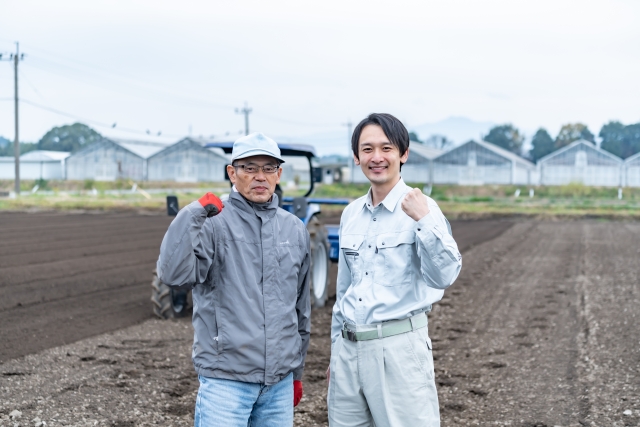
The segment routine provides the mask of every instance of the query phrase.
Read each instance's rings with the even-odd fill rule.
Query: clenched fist
[[[418,221],[426,216],[430,211],[427,200],[427,198],[420,189],[414,187],[410,192],[406,194],[401,204],[403,211],[409,216],[417,222]]]
[[[222,210],[224,205],[220,199],[215,195],[209,192],[202,197],[198,200],[201,205],[207,213],[207,217],[211,217],[219,214]]]

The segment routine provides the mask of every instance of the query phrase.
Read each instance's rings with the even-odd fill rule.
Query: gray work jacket
[[[181,210],[171,224],[162,242],[157,268],[158,275],[161,281],[171,287],[192,288],[194,339],[192,358],[197,373],[202,376],[273,385],[293,371],[294,379],[301,380],[309,342],[310,328],[309,270],[310,258],[310,241],[308,231],[300,219],[278,207],[278,200],[275,193],[270,203],[258,204],[247,201],[240,193],[233,191],[221,213],[208,219],[204,209],[197,200]]]

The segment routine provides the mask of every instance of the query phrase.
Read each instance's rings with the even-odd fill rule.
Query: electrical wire
[[[26,75],[20,67],[19,71],[20,75],[27,83],[36,94],[43,102],[47,102],[47,101],[43,96],[31,82],[29,78],[28,79]]]
[[[85,67],[90,68],[95,72],[105,75],[109,78],[118,80],[122,83],[132,85],[136,89],[151,92],[156,96],[161,93],[188,103],[192,108],[194,103],[201,105],[204,107],[228,110],[236,108],[231,105],[217,103],[187,96],[166,90],[166,86],[161,87],[154,85],[150,85],[148,81],[142,81],[130,75],[105,69],[83,61],[80,61],[30,45],[24,45],[29,49],[39,51],[55,58],[55,59],[36,57],[31,57],[32,60],[48,62],[51,64],[63,67],[73,71],[84,73],[84,71],[59,61],[61,59]],[[276,117],[258,112],[254,112],[254,117],[297,126],[310,127],[325,128],[329,127],[336,128],[340,127],[333,123],[316,123],[297,121]],[[65,74],[59,74],[46,68],[39,67],[34,65],[34,67],[50,73],[61,75],[66,78],[75,79]],[[89,84],[100,88],[104,90],[114,91],[114,89],[107,89],[101,86],[84,81],[85,84]],[[130,91],[126,91],[126,95],[132,95]],[[173,105],[176,101],[170,101]]]
[[[138,95],[132,94],[130,90],[124,90],[119,87],[111,87],[107,88],[102,85],[91,82],[84,79],[80,79],[83,83],[97,87],[104,90],[123,93],[130,96],[132,95],[147,99],[149,94],[153,94],[156,98],[160,93],[173,99],[169,101],[161,99],[162,102],[169,102],[174,105],[177,101],[193,107],[193,104],[198,104],[204,107],[225,110],[233,109],[234,107],[230,105],[221,104],[205,100],[166,90],[167,86],[162,87],[128,77],[114,76],[113,73],[100,71],[103,75],[97,75],[92,70],[93,76],[103,80],[106,78],[115,81],[119,84],[124,84],[135,90],[145,92],[147,95]],[[78,81],[78,79],[69,75],[69,71],[79,73],[83,76],[87,76],[87,72],[66,64],[44,58],[32,57],[29,65],[33,67],[71,80]],[[60,73],[60,70],[54,71],[50,65],[58,68],[62,67],[65,71]]]
[[[92,82],[87,81],[84,79],[75,77],[36,65],[30,62],[27,67],[32,67],[48,73],[56,75],[73,81],[76,83],[81,82],[108,92],[118,92],[128,96],[131,96],[148,101],[150,96],[134,93],[130,90],[115,88],[108,88]],[[198,107],[203,108],[211,108],[225,110],[229,110],[231,106],[222,106],[196,99],[191,99],[185,98],[179,99],[175,98],[171,100],[160,98],[157,101],[174,106],[178,104],[184,106],[194,108]],[[136,89],[145,91],[154,95],[157,96],[157,92],[137,86],[131,86]]]
[[[156,97],[160,94],[167,98],[156,98],[158,101],[172,105],[180,104],[195,107],[220,109],[230,111],[234,106],[219,104],[166,90],[166,86],[161,87],[150,85],[147,81],[142,82],[134,77],[102,68],[91,64],[65,57],[28,44],[24,44],[21,46],[27,50],[34,50],[55,57],[55,59],[44,58],[40,56],[29,55],[30,61],[25,61],[24,65],[71,80],[76,83],[80,82],[110,92],[119,92],[124,94],[148,100],[148,93],[152,93]],[[19,101],[37,108],[77,120],[86,122],[98,127],[113,128],[112,124],[102,122],[77,116],[46,105],[39,104],[23,98]],[[260,119],[297,126],[338,129],[340,126],[333,124],[304,122],[280,118],[258,112],[254,117]],[[129,90],[104,86],[82,78],[92,76],[104,80],[105,78],[123,83],[139,91],[147,92],[147,95],[133,93]],[[21,66],[20,74],[31,88],[44,103],[49,103],[26,75]],[[149,135],[149,132],[136,129],[118,127],[117,130],[132,133]],[[93,70],[88,72],[60,61],[61,59]],[[0,101],[10,101],[14,98],[0,98]],[[182,137],[182,135],[171,135],[165,134],[164,136]],[[73,72],[76,76],[70,76],[69,71]],[[76,77],[80,74],[80,78]]]
[[[67,117],[87,123],[89,123],[95,126],[109,128],[114,130],[114,125],[90,119],[85,118],[53,108],[49,107],[21,98],[19,102],[47,111],[63,116]],[[132,133],[150,135],[147,131],[129,128],[118,127],[117,130]],[[165,136],[180,138],[184,135],[165,134],[161,134]]]

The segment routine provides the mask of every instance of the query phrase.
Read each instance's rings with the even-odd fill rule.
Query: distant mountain
[[[2,147],[6,145],[11,143],[11,141],[1,136],[0,137],[0,147]]]
[[[495,124],[491,122],[476,122],[470,119],[463,117],[451,117],[434,123],[427,123],[417,126],[410,126],[409,130],[417,133],[422,141],[435,134],[439,135],[443,135],[457,144],[463,143],[471,139],[479,139],[481,135],[486,135]]]

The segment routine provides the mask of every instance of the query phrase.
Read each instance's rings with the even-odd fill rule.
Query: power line
[[[134,91],[125,89],[118,87],[114,88],[105,86],[88,81],[85,79],[71,76],[67,74],[33,64],[30,64],[31,67],[74,81],[76,83],[80,81],[85,84],[91,86],[110,92],[119,92],[128,96],[136,97],[148,101],[149,97],[148,94],[152,94],[157,97],[160,94],[164,95],[165,99],[157,99],[158,102],[162,102],[174,106],[178,104],[186,105],[190,107],[194,107],[198,106],[206,108],[211,108],[221,110],[231,110],[233,107],[229,105],[221,105],[200,99],[192,98],[161,91],[156,89],[144,87],[144,85],[138,84],[133,84],[129,82],[123,82],[135,90]],[[136,90],[146,92],[146,95],[135,93]],[[173,98],[172,100],[166,99],[167,96]]]
[[[114,129],[116,128],[116,123],[111,124],[90,119],[85,118],[53,108],[49,107],[27,100],[23,98],[20,101],[31,106],[54,113],[63,116],[94,125],[95,126],[107,128]],[[117,126],[117,130],[132,133],[149,135],[151,133],[147,130],[143,130],[128,128],[118,127]],[[166,136],[179,138],[183,135],[163,134]]]
[[[31,82],[30,79],[28,79],[25,73],[21,70],[20,69],[19,73],[22,77],[32,89],[36,94],[42,101],[47,102],[45,98],[43,96]]]
[[[139,89],[150,91],[155,95],[162,93],[175,98],[179,98],[190,103],[195,103],[210,108],[229,110],[233,108],[231,105],[221,104],[177,94],[166,90],[166,86],[151,85],[148,81],[139,80],[133,76],[104,69],[104,68],[85,62],[72,59],[59,54],[55,54],[46,50],[29,45],[30,48],[53,56],[58,60],[62,59],[75,64],[92,69],[92,72],[101,74],[105,75],[109,78],[118,80]],[[55,60],[39,57],[34,57],[30,64],[32,67],[76,81],[78,80],[66,74],[58,73],[48,68],[43,68],[36,65],[38,61],[42,61],[81,73],[87,72]],[[257,116],[261,118],[277,122],[299,126],[310,127],[337,127],[335,123],[313,123],[293,120],[271,116],[266,114],[258,113]],[[105,90],[114,91],[114,89],[107,89],[94,83],[84,81],[82,82]],[[125,91],[126,95],[132,95],[131,91]]]

